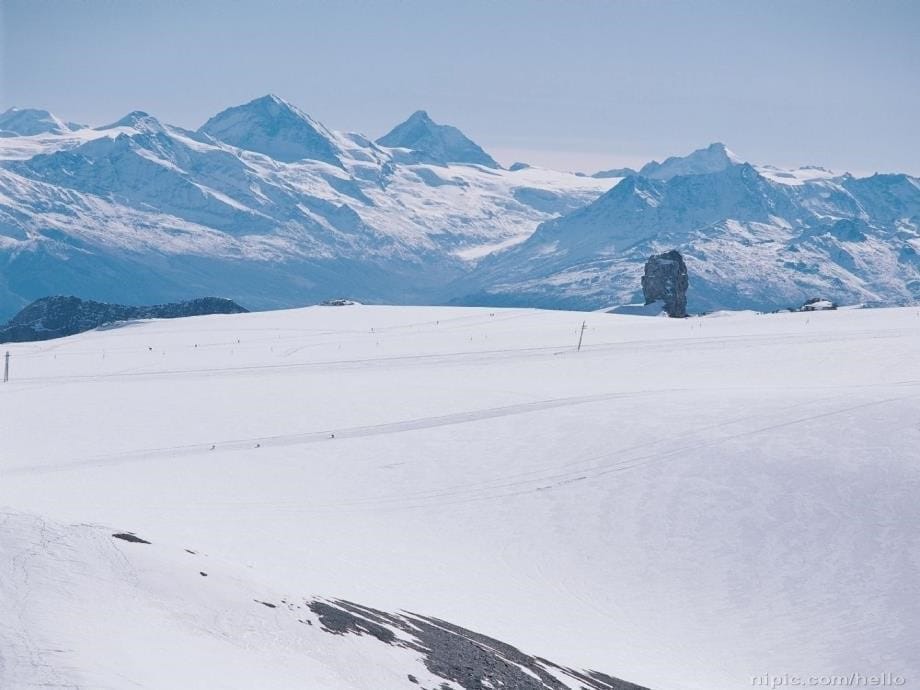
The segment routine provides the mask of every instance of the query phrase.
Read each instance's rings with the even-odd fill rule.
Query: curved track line
[[[681,389],[664,389],[655,391],[621,392],[551,399],[492,408],[413,419],[395,422],[335,429],[219,441],[213,444],[203,443],[147,449],[92,457],[71,462],[15,467],[0,472],[0,476],[11,476],[33,474],[121,464],[128,462],[219,451],[234,451],[254,448],[256,444],[260,447],[279,447],[331,441],[335,440],[366,437],[454,425],[551,409],[598,402],[614,399],[676,392]]]

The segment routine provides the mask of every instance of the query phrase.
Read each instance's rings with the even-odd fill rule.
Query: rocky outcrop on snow
[[[102,303],[69,296],[53,296],[37,300],[26,307],[0,329],[0,343],[47,340],[81,333],[104,325],[126,320],[175,318],[200,315],[246,313],[246,309],[228,299],[209,297],[176,303],[148,306],[128,306]]]
[[[514,688],[518,690],[564,690],[575,687],[585,690],[647,690],[642,687],[597,671],[581,671],[561,666],[542,658],[529,655],[511,645],[440,619],[409,613],[393,614],[347,601],[314,599],[308,602],[309,609],[318,617],[323,630],[336,635],[366,635],[386,644],[411,649],[419,653],[427,670],[435,676],[457,684],[465,690],[484,690],[488,688]]]
[[[818,297],[808,299],[800,308],[799,311],[815,311],[836,310],[839,306],[835,303],[826,299]]]
[[[159,538],[151,541],[133,532],[81,524],[62,524],[41,516],[4,509],[0,513],[0,611],[16,611],[15,626],[0,620],[0,686],[6,690],[44,687],[95,688],[321,688],[325,690],[371,690],[401,688],[408,690],[646,690],[598,671],[580,671],[524,652],[516,647],[437,618],[405,612],[389,612],[342,600],[284,595],[252,576],[252,568]],[[157,645],[152,650],[143,637],[149,627],[157,630]],[[88,640],[81,630],[105,630],[108,634]],[[180,668],[170,661],[181,656],[187,662]],[[60,649],[72,650],[62,660]]]
[[[674,249],[667,252],[651,256],[646,263],[641,281],[642,288],[646,305],[662,300],[666,313],[673,318],[682,318],[687,316],[687,291],[689,284],[687,267],[680,253]]]

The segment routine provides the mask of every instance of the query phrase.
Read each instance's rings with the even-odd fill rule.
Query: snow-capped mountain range
[[[804,297],[820,295],[841,303],[910,304],[920,297],[920,180],[903,174],[874,175],[864,178],[834,174],[818,167],[790,171],[746,163],[718,143],[690,155],[644,166],[638,174],[625,178],[592,203],[560,218],[542,223],[527,241],[480,263],[472,275],[464,279],[464,288],[477,281],[480,294],[464,298],[466,303],[533,305],[593,309],[636,301],[641,295],[639,280],[648,255],[677,247],[684,255],[690,272],[689,309],[695,311],[735,308],[774,309],[801,304]]]
[[[31,299],[51,294],[71,294],[103,301],[146,303],[170,301],[206,294],[234,295],[249,308],[263,308],[302,304],[344,295],[368,301],[413,302],[444,301],[443,285],[469,272],[479,257],[527,238],[540,222],[583,206],[607,190],[612,182],[533,168],[510,173],[481,153],[486,165],[469,164],[480,149],[454,129],[437,125],[418,113],[383,139],[418,144],[422,151],[381,145],[362,135],[331,131],[277,96],[267,96],[217,114],[195,132],[164,124],[146,113],[134,112],[111,124],[95,128],[67,125],[44,111],[9,111],[0,118],[0,129],[13,134],[0,139],[0,315],[9,316]]]
[[[492,303],[597,309],[635,300],[643,261],[654,250],[676,248],[685,253],[691,275],[690,310],[732,307],[777,308],[819,295],[841,302],[909,303],[920,297],[920,181],[906,175],[880,175],[859,179],[810,167],[792,171],[748,164],[720,144],[632,171],[608,171],[592,177],[517,164],[507,170],[455,127],[437,124],[422,110],[379,139],[331,130],[283,99],[270,95],[217,113],[195,132],[172,126],[139,111],[97,128],[67,122],[44,110],[11,109],[0,117],[0,319],[32,300],[51,294],[75,294],[85,298],[126,303],[154,303],[218,294],[256,309],[304,304],[343,295],[369,302]]]

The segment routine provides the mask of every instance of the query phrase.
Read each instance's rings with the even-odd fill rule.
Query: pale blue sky
[[[519,159],[545,165],[591,171],[685,152],[718,139],[748,160],[786,165],[815,164],[860,173],[900,170],[920,175],[920,1],[846,2],[842,0],[643,2],[344,0],[324,2],[212,0],[3,0],[0,110],[12,105],[45,107],[68,119],[101,125],[137,108],[148,111],[168,122],[194,129],[218,110],[269,92],[277,93],[333,128],[359,131],[376,137],[420,107],[438,120],[458,126],[504,163]]]

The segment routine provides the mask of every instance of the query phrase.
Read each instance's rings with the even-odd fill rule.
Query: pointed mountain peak
[[[294,162],[307,159],[322,161],[340,167],[339,152],[332,133],[321,124],[299,109],[276,95],[268,94],[241,105],[228,108],[208,120],[197,132],[240,148],[261,153],[281,162]]]
[[[273,93],[269,93],[251,101],[238,107],[252,110],[263,109],[276,114],[280,112],[286,111],[303,118],[312,121],[311,117],[289,102]]]
[[[31,136],[39,134],[62,134],[74,131],[72,127],[47,110],[40,109],[12,107],[0,114],[0,132],[15,136]]]
[[[704,151],[708,156],[726,159],[734,164],[740,164],[745,162],[739,157],[724,144],[720,142],[716,142],[709,145],[706,149],[702,149],[693,153],[700,153]]]
[[[639,174],[646,177],[665,180],[678,176],[687,175],[706,174],[720,171],[743,162],[740,158],[719,141],[704,148],[696,150],[686,156],[669,157],[663,162],[652,161],[641,168]]]
[[[499,164],[480,147],[455,127],[436,123],[425,110],[417,110],[405,121],[395,127],[388,133],[375,142],[381,146],[410,149],[418,153],[420,162],[474,164],[492,168],[501,168]]]
[[[125,128],[133,129],[139,132],[150,133],[160,133],[165,132],[165,128],[159,120],[153,116],[143,111],[138,110],[129,113],[115,122],[95,128],[98,131],[102,131],[114,129]]]

